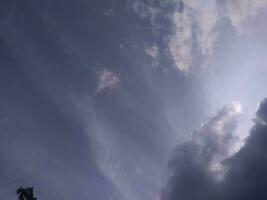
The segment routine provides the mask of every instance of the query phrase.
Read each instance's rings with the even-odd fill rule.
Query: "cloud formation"
[[[140,16],[144,18],[146,17],[150,19],[152,25],[158,29],[160,23],[158,19],[167,16],[172,24],[172,31],[167,36],[167,48],[170,55],[174,62],[176,68],[183,72],[188,72],[195,63],[199,63],[212,55],[214,46],[220,31],[217,27],[220,22],[225,19],[228,19],[236,31],[240,33],[244,32],[245,25],[249,18],[256,16],[258,10],[266,6],[267,2],[266,0],[227,0],[220,1],[216,0],[190,0],[184,1],[180,0],[166,1],[159,3],[154,3],[158,1],[152,1],[146,4],[139,0],[133,2],[133,10]]]
[[[200,54],[204,59],[212,55],[213,51],[213,47],[216,41],[217,37],[220,33],[216,26],[225,18],[229,19],[232,25],[237,32],[242,32],[247,19],[256,15],[258,9],[266,5],[267,1],[265,0],[255,0],[257,1],[247,0],[243,1],[239,0],[230,0],[220,1],[212,0],[208,1],[200,0],[187,0],[185,3],[185,7],[181,13],[178,9],[171,17],[175,28],[174,34],[170,36],[169,43],[169,49],[177,68],[183,71],[187,71],[192,65],[196,56],[194,49],[199,47]]]
[[[119,76],[113,72],[106,69],[104,69],[98,74],[97,81],[98,81],[97,84],[98,84],[97,87],[97,92],[99,92],[103,90],[109,88],[107,89],[111,89],[120,82]]]
[[[235,140],[234,133],[236,126],[235,118],[239,111],[239,106],[232,104],[226,106],[217,113],[217,115],[201,127],[199,131],[194,132],[190,139],[177,146],[173,160],[169,164],[172,173],[168,185],[164,190],[163,195],[164,199],[170,200],[175,199],[197,199],[198,195],[202,196],[207,193],[211,186],[213,186],[215,182],[223,177],[225,169],[221,162],[230,155],[232,146],[233,146]]]
[[[201,128],[201,130],[193,134],[189,140],[177,146],[174,157],[170,163],[171,174],[167,186],[163,189],[162,196],[162,200],[172,200],[177,199],[190,200],[219,199],[217,200],[256,199],[266,199],[267,194],[264,190],[264,185],[266,185],[267,175],[266,171],[267,163],[266,150],[267,134],[267,125],[260,123],[256,123],[252,129],[250,135],[247,139],[245,144],[236,154],[232,155],[231,148],[236,140],[233,134],[236,126],[235,117],[239,109],[235,106],[230,105],[224,108],[212,119]],[[267,123],[267,114],[266,110],[267,104],[266,98],[260,105],[256,115],[263,121]]]

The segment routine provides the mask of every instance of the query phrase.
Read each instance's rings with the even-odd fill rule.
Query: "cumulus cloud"
[[[183,72],[188,72],[193,65],[197,63],[201,66],[199,56],[203,60],[208,59],[212,54],[214,45],[220,32],[216,27],[223,19],[228,19],[235,30],[240,33],[244,32],[244,28],[248,19],[256,15],[258,10],[267,4],[267,0],[224,0],[220,1],[216,0],[188,0],[184,1],[180,0],[172,0],[156,3],[158,1],[150,1],[146,4],[138,0],[135,0],[133,6],[133,10],[140,16],[149,18],[152,23],[151,24],[156,27],[161,26],[159,20],[155,20],[160,17],[167,16],[172,24],[172,32],[167,37],[167,48],[170,56],[173,60],[176,68]],[[169,5],[172,9],[166,9]]]
[[[99,92],[105,89],[111,89],[115,87],[120,81],[120,79],[118,75],[113,72],[106,69],[104,69],[98,74],[97,81],[97,92]]]
[[[191,200],[198,200],[215,199],[219,200],[254,199],[267,199],[267,194],[265,188],[267,181],[267,174],[266,170],[267,164],[267,158],[266,154],[267,148],[267,128],[266,124],[256,123],[252,129],[251,133],[243,147],[236,153],[232,155],[231,148],[236,140],[233,134],[236,126],[235,117],[239,110],[239,107],[231,105],[224,108],[212,119],[203,126],[200,131],[195,132],[190,139],[177,146],[174,156],[170,163],[171,174],[167,186],[163,189],[162,196],[162,200],[172,200],[176,199]],[[265,99],[260,105],[256,115],[263,121],[267,123],[267,100]]]
[[[175,150],[174,158],[172,160],[169,164],[171,171],[171,175],[167,186],[163,192],[163,199],[171,200],[174,199],[181,199],[186,200],[197,199],[207,193],[217,180],[221,180],[226,170],[222,164],[222,160],[230,156],[232,147],[235,141],[234,133],[236,126],[236,116],[239,112],[239,108],[234,103],[226,106],[218,112],[216,116],[202,126],[200,130],[193,133],[190,139],[177,146]]]

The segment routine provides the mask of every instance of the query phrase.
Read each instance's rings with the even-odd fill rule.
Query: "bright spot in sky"
[[[238,102],[232,102],[233,109],[235,112],[237,114],[242,112],[242,106],[241,102],[237,101]]]

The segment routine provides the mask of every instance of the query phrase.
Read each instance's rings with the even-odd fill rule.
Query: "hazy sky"
[[[264,187],[267,183],[265,146],[267,142],[267,111],[264,101],[257,115],[255,115],[259,102],[267,96],[266,86],[267,82],[267,0],[77,0],[73,1],[59,0],[0,0],[0,198],[7,200],[16,199],[15,191],[20,186],[34,186],[37,199],[66,200],[78,199],[107,200],[205,200],[210,198],[222,200],[243,199],[266,199]]]

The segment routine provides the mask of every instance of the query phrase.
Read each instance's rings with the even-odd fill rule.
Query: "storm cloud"
[[[178,145],[174,153],[174,157],[169,164],[171,170],[171,174],[167,185],[163,190],[162,195],[162,199],[167,200],[181,199],[188,200],[221,199],[219,200],[253,199],[265,199],[267,194],[264,189],[267,182],[267,175],[266,171],[267,163],[266,151],[267,131],[266,120],[267,114],[266,110],[267,104],[267,100],[263,99],[257,112],[257,118],[259,118],[265,123],[255,123],[243,147],[236,153],[231,152],[231,147],[237,139],[233,135],[236,123],[234,115],[228,120],[223,120],[222,126],[224,131],[217,132],[216,124],[220,121],[221,116],[229,112],[229,107],[223,109],[212,119],[201,128],[201,130],[194,133],[189,140]]]

